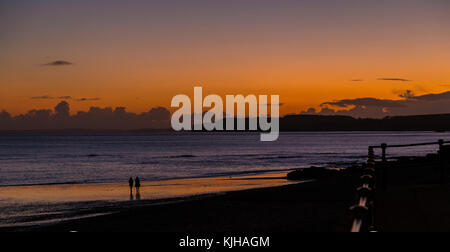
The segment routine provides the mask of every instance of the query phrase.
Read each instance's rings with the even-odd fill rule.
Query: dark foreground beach
[[[352,220],[347,208],[355,201],[354,188],[352,181],[355,177],[350,173],[346,173],[340,176],[314,182],[259,189],[225,193],[221,195],[200,196],[170,201],[164,201],[157,203],[143,201],[139,204],[131,205],[115,213],[95,217],[72,220],[50,225],[43,225],[27,227],[5,228],[1,231],[71,232],[72,231],[85,232],[105,231],[112,232],[137,231],[160,232],[235,232],[299,232],[303,231],[332,232],[345,232],[350,229]]]

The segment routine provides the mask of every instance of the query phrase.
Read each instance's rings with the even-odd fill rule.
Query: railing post
[[[446,168],[447,170],[446,164],[446,160],[445,162],[443,154],[444,144],[444,140],[440,139],[438,143],[439,145],[439,156],[441,169],[440,172],[440,181],[442,185],[445,185],[447,182],[447,173]]]
[[[383,143],[381,146],[382,152],[382,161],[385,162],[387,161],[386,154],[387,144]]]
[[[368,162],[374,162],[375,160],[375,156],[373,147],[369,147],[368,152]]]
[[[386,154],[387,148],[387,144],[383,143],[381,146],[382,152],[382,164],[381,162],[382,169],[381,167],[382,175],[382,189],[385,193],[387,190],[388,185],[387,182],[388,175],[387,172],[388,172],[387,165],[387,159]]]

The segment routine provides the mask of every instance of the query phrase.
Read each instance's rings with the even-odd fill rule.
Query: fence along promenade
[[[369,146],[368,151],[368,159],[362,175],[360,178],[361,186],[357,189],[358,199],[359,199],[358,204],[350,208],[354,217],[353,226],[352,224],[351,232],[376,232],[375,223],[375,192],[378,190],[387,191],[388,187],[387,181],[388,177],[388,170],[387,153],[388,149],[397,148],[404,148],[424,146],[438,145],[440,158],[441,160],[445,144],[449,144],[450,141],[439,140],[438,142],[433,142],[398,145],[389,145],[384,143],[378,146]],[[446,166],[441,162],[441,171],[440,178],[441,184],[447,184]],[[376,162],[375,149],[381,149],[381,161]]]

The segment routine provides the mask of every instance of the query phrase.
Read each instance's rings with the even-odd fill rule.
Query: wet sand
[[[294,183],[286,180],[286,173],[276,173],[274,174],[267,174],[250,176],[228,177],[183,179],[147,182],[143,182],[140,191],[140,200],[148,200],[163,199],[206,194],[230,191],[236,191],[256,188],[280,186]],[[0,199],[4,201],[28,203],[38,202],[53,203],[71,202],[92,201],[121,201],[136,200],[137,196],[135,187],[133,190],[133,195],[130,195],[130,191],[127,181],[126,183],[106,184],[85,184],[18,186],[0,187]]]

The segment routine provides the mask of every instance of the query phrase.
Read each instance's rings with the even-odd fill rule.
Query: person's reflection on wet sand
[[[141,195],[139,191],[137,191],[136,194],[136,200],[141,200]]]
[[[140,190],[141,185],[139,177],[136,177],[135,181],[136,193],[136,200],[140,200],[141,199],[141,195]]]
[[[134,184],[133,178],[130,177],[129,181],[130,193],[130,201],[134,200],[133,192],[133,188]]]

